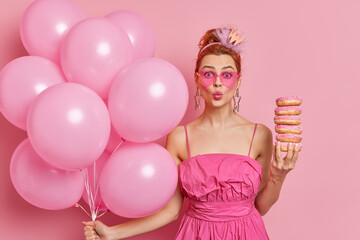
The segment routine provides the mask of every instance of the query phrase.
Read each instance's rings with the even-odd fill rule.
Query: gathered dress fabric
[[[236,154],[224,153],[214,153],[202,154],[191,157],[187,130],[185,124],[186,139],[189,158],[178,164],[180,189],[184,197],[189,199],[189,206],[181,221],[180,226],[175,236],[175,240],[265,240],[269,239],[263,220],[257,209],[255,207],[254,203],[262,178],[261,163],[250,157],[251,147],[255,133],[257,124],[255,125],[248,156]]]

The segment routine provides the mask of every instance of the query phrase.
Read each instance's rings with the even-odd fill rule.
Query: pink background
[[[282,0],[264,1],[215,1],[107,0],[74,0],[88,17],[103,16],[115,10],[125,9],[134,11],[144,16],[154,28],[157,44],[155,56],[169,61],[181,70],[188,83],[190,95],[188,111],[180,125],[186,124],[200,114],[194,111],[195,86],[192,79],[199,38],[207,29],[230,23],[238,25],[247,37],[246,55],[243,60],[243,82],[240,88],[240,114],[252,121],[264,123],[274,130],[273,118],[276,98],[280,96],[298,95],[304,98],[302,106],[303,142],[304,148],[293,171],[289,174],[278,201],[263,218],[270,238],[278,240],[329,239],[360,239],[359,200],[360,196],[359,159],[358,155],[360,110],[358,95],[360,88],[359,55],[360,51],[359,16],[360,3],[356,0],[333,1],[321,0],[286,1]],[[26,137],[26,133],[11,124],[0,114],[0,196],[0,225],[1,239],[53,239],[83,239],[82,220],[89,220],[88,216],[78,208],[55,211],[42,210],[29,204],[18,195],[11,182],[9,172],[10,158],[17,145]],[[10,61],[26,54],[19,37],[19,21],[30,0],[0,0],[0,68]],[[130,239],[172,239],[180,225],[180,218],[175,222],[154,231]],[[111,225],[129,220],[109,213],[99,219]],[[165,137],[156,142],[164,145]],[[182,215],[188,205],[185,200]]]

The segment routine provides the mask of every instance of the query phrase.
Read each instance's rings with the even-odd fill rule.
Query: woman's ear
[[[237,82],[236,87],[236,88],[240,88],[239,87],[241,84],[241,73],[240,75]]]
[[[198,76],[196,72],[195,71],[194,76],[195,84],[198,85]]]

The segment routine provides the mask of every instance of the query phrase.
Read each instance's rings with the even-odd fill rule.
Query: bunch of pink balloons
[[[29,55],[11,61],[0,71],[0,110],[7,120],[28,133],[28,138],[17,147],[12,157],[10,173],[14,187],[25,200],[37,207],[54,210],[75,206],[82,197],[89,204],[92,218],[96,218],[98,211],[110,211],[125,217],[138,217],[148,215],[160,209],[170,200],[176,189],[178,176],[176,165],[170,154],[160,145],[151,142],[166,135],[178,125],[185,113],[188,103],[188,91],[186,82],[180,71],[170,63],[160,58],[154,58],[155,48],[155,34],[149,22],[143,17],[131,11],[120,10],[111,13],[104,17],[86,18],[84,13],[73,2],[66,0],[35,0],[26,8],[21,19],[20,34],[23,44]]]

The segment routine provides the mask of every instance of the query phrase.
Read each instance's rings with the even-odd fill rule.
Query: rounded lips
[[[219,91],[217,91],[212,94],[214,95],[222,95],[223,93]]]

